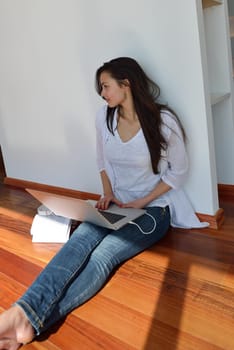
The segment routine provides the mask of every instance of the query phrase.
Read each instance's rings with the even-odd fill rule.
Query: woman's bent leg
[[[116,266],[154,244],[165,235],[168,229],[170,220],[168,209],[158,208],[149,208],[148,211],[156,218],[157,226],[155,230],[149,235],[145,235],[140,232],[138,228],[130,224],[117,231],[113,231],[108,235],[110,231],[88,224],[82,224],[78,230],[70,240],[55,257],[21,299],[17,303],[16,308],[21,307],[30,323],[38,334],[46,330],[53,324],[69,313],[73,309],[91,298],[105,283],[110,274]],[[3,323],[0,319],[0,349],[17,349],[20,345],[18,341],[11,336],[2,338],[1,329]],[[136,222],[146,233],[152,229],[153,222],[146,214],[142,217],[137,219]],[[7,330],[5,326],[5,334],[17,333],[10,324]],[[7,347],[1,347],[1,341],[12,343]],[[89,237],[90,234],[93,237],[86,242],[85,237]],[[3,321],[4,314],[0,317]],[[72,260],[77,260],[77,264]]]
[[[113,231],[102,240],[98,246],[94,249],[86,266],[78,276],[67,289],[63,296],[57,304],[50,318],[47,319],[44,323],[44,330],[48,329],[53,324],[67,314],[72,310],[85,302],[97,293],[103,286],[113,270],[117,266],[124,261],[132,257],[151,246],[161,239],[167,232],[170,224],[170,216],[168,208],[161,208],[153,207],[146,210],[156,219],[157,225],[156,229],[150,234],[144,234],[134,225],[129,224],[116,231]],[[146,215],[134,221],[145,231],[150,232],[154,224],[153,220],[149,216]]]
[[[92,251],[110,231],[110,230],[86,223],[84,223],[79,226],[70,239],[55,256],[42,272],[31,286],[21,298],[15,303],[22,308],[33,327],[37,335],[41,333],[41,331],[44,327],[44,321],[49,318],[56,304],[61,297],[68,286],[82,270],[86,264]]]

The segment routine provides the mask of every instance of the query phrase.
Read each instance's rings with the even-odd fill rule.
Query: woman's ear
[[[123,87],[129,87],[130,89],[130,83],[128,79],[123,79],[121,83],[122,83]]]

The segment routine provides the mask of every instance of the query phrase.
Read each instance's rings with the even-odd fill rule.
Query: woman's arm
[[[164,169],[161,174],[161,179],[152,191],[144,197],[122,205],[122,207],[129,207],[142,208],[148,205],[149,203],[158,198],[167,192],[172,189],[177,189],[181,187],[184,183],[187,177],[188,169],[188,161],[186,149],[184,140],[183,135],[179,126],[173,116],[166,114],[164,117],[163,132],[168,144],[168,147],[166,153],[166,158],[161,160],[168,165]]]
[[[168,143],[167,153],[166,158],[167,165],[166,169],[162,172],[161,177],[162,181],[163,181],[169,185],[174,189],[178,189],[183,186],[187,178],[189,167],[188,157],[183,134],[177,122],[173,116],[167,114],[164,117],[164,125],[163,127],[166,139]]]
[[[97,114],[96,119],[95,125],[96,127],[96,148],[97,164],[100,174],[103,190],[103,195],[98,201],[96,205],[97,209],[102,209],[104,210],[108,208],[111,202],[113,202],[117,204],[117,205],[121,205],[122,203],[115,198],[113,192],[110,180],[106,172],[105,167],[105,158],[103,150],[103,145],[105,137],[106,119],[106,106],[102,107]]]
[[[111,184],[109,179],[107,175],[105,170],[102,170],[100,173],[102,183],[103,191],[103,195],[106,196],[113,196],[113,192]]]
[[[145,207],[151,202],[165,193],[169,191],[172,187],[163,181],[161,179],[160,181],[152,191],[146,196],[138,199],[121,205],[122,208],[126,208],[130,207],[137,208],[143,208]]]
[[[111,202],[112,202],[120,206],[122,206],[122,203],[118,200],[115,197],[113,193],[112,187],[109,179],[107,175],[105,170],[102,170],[100,173],[102,183],[103,191],[103,195],[99,200],[96,205],[96,206],[98,209],[102,209],[104,210],[108,208]]]

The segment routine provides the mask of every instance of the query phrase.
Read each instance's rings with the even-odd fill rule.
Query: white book
[[[71,219],[60,216],[57,216],[53,214],[47,215],[42,215],[36,214],[33,220],[31,228],[32,242],[49,243],[65,243],[69,239],[72,221]]]

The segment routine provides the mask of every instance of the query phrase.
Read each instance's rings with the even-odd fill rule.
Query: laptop
[[[97,225],[115,230],[117,230],[131,221],[139,217],[147,211],[143,209],[127,208],[121,208],[114,204],[111,204],[107,210],[100,210],[95,207],[96,201],[86,200],[79,199],[57,194],[37,190],[27,189],[25,190],[29,193],[46,207],[53,213],[58,216],[61,216],[78,221],[85,221],[90,222]]]

